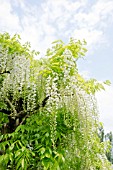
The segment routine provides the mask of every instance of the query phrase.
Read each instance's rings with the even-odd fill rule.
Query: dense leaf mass
[[[107,147],[108,149],[107,143],[101,142],[98,136],[99,121],[98,120],[98,113],[95,96],[95,92],[101,89],[104,89],[104,85],[99,83],[94,79],[85,80],[79,73],[77,67],[77,60],[85,55],[86,50],[84,46],[87,45],[85,41],[81,42],[71,38],[68,44],[65,44],[60,40],[53,42],[53,46],[47,50],[46,57],[35,60],[34,56],[38,55],[38,52],[32,51],[31,52],[29,42],[21,46],[19,34],[12,37],[7,33],[5,33],[0,35],[0,168],[4,170],[8,169],[13,170],[71,170],[110,170],[111,166],[106,157]],[[109,83],[107,80],[105,83]]]

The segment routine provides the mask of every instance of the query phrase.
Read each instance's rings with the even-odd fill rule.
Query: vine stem
[[[17,112],[15,108],[9,99],[6,97],[5,99],[8,103],[12,109],[14,114],[10,114],[10,116],[14,116],[12,115],[17,116]]]

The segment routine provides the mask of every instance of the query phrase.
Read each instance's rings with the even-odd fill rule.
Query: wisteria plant
[[[109,145],[104,142],[100,142],[98,135],[99,122],[98,117],[98,111],[95,96],[96,91],[104,89],[104,84],[109,84],[109,80],[101,83],[94,79],[85,80],[79,73],[77,67],[77,60],[85,56],[86,50],[85,46],[86,44],[85,40],[82,42],[78,40],[71,38],[68,44],[64,44],[61,40],[55,41],[50,49],[47,50],[46,57],[35,59],[39,52],[31,51],[29,43],[21,44],[19,35],[15,35],[12,37],[7,33],[0,34],[0,166],[1,170],[78,170],[111,170],[111,166],[106,157],[106,153],[109,149]]]

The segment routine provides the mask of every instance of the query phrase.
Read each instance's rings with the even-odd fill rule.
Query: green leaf
[[[22,169],[24,169],[24,159],[21,160]]]
[[[109,86],[111,85],[111,82],[108,80],[107,80],[103,83]]]
[[[61,40],[57,40],[53,42],[52,43],[52,44],[61,43],[63,44],[63,41]]]
[[[44,154],[45,150],[45,148],[43,147],[40,149],[39,149],[42,155]]]

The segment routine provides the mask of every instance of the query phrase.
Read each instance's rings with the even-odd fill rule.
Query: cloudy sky
[[[103,81],[107,79],[111,81],[112,85],[109,87],[107,87],[105,93],[104,91],[97,93],[97,97],[100,114],[100,121],[104,122],[105,130],[108,131],[113,130],[113,75],[113,0],[0,0],[0,32],[8,32],[12,35],[16,33],[20,34],[23,42],[30,41],[32,48],[33,48],[39,51],[44,55],[44,51],[50,46],[51,42],[58,39],[62,39],[64,42],[68,42],[70,37],[74,37],[82,40],[84,37],[87,42],[87,47],[88,51],[84,60],[80,60],[78,63],[79,71],[86,77],[91,77],[95,78],[100,81]]]

